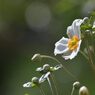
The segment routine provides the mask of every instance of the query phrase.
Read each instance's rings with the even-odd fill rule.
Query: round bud
[[[82,86],[79,90],[79,95],[89,95],[89,92],[86,86]]]
[[[35,84],[39,84],[39,79],[37,77],[33,77],[32,80],[33,83]]]
[[[49,64],[45,64],[44,66],[43,64],[43,68],[44,72],[46,72],[50,71],[50,65]]]
[[[73,87],[76,89],[79,89],[80,87],[80,82],[77,81],[73,83]]]
[[[30,59],[34,61],[39,60],[41,59],[41,55],[39,54],[34,54],[32,58]]]
[[[54,67],[50,67],[50,71],[52,72],[55,71]]]

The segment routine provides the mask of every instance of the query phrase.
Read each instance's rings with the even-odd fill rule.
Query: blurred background
[[[66,32],[67,26],[71,25],[74,19],[87,17],[89,13],[90,12],[95,9],[95,0],[0,0],[0,94],[3,95],[40,95],[39,93],[39,89],[37,88],[23,88],[22,85],[27,82],[30,81],[33,76],[39,76],[39,74],[35,72],[36,68],[43,65],[43,64],[48,63],[52,65],[58,64],[51,60],[44,60],[41,62],[33,62],[31,61],[31,57],[36,53],[44,54],[54,56],[53,52],[54,50],[54,46],[55,42],[59,40],[63,36],[67,37]],[[58,59],[63,63],[63,65],[67,67],[69,71],[75,75],[80,81],[82,83],[88,87],[90,91],[91,95],[95,95],[95,79],[94,75],[95,75],[92,70],[88,63],[83,56],[79,53],[77,57],[75,59],[71,60],[65,62],[63,58],[62,59],[60,55],[55,57]],[[72,87],[72,83],[76,80],[69,75],[64,71],[64,73],[60,70],[54,73],[54,74],[56,78],[58,89],[60,94],[58,95],[70,95]],[[47,82],[46,83],[42,85],[46,93],[46,95],[50,95],[51,93],[49,88]],[[82,45],[81,49],[84,46]]]

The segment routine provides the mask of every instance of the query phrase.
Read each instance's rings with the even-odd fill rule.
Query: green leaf
[[[90,24],[83,24],[85,25],[81,25],[81,30],[86,31],[87,30],[91,30],[92,29],[92,25]]]

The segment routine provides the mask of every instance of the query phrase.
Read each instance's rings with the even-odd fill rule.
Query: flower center
[[[79,40],[78,36],[74,35],[70,40],[69,38],[68,44],[69,50],[73,50],[77,49]]]

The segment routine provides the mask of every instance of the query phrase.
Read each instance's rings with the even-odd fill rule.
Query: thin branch
[[[49,84],[51,91],[52,95],[54,95],[53,89],[50,81],[49,77],[47,77],[47,80]]]
[[[71,95],[75,94],[74,93],[75,88],[73,86],[71,93]]]
[[[45,93],[42,87],[40,86],[39,85],[40,93],[43,95],[45,95]]]
[[[91,66],[95,73],[95,66],[93,62],[92,57],[89,46],[88,41],[86,41],[87,49],[89,60],[89,62]]]
[[[55,58],[51,56],[43,55],[40,56],[43,58],[48,58],[53,60],[57,62],[58,63],[62,63],[60,61]]]
[[[88,60],[89,60],[88,56],[82,51],[80,50],[79,52]]]
[[[42,58],[48,58],[53,60],[60,64],[62,64],[62,69],[66,71],[71,77],[77,80],[77,79],[71,72],[67,70],[67,68],[63,66],[63,65],[60,61],[53,57],[45,55],[41,55]]]
[[[56,87],[56,81],[53,74],[51,74],[51,78],[53,82],[55,88],[56,94],[56,95],[60,95],[58,93],[57,85]]]

